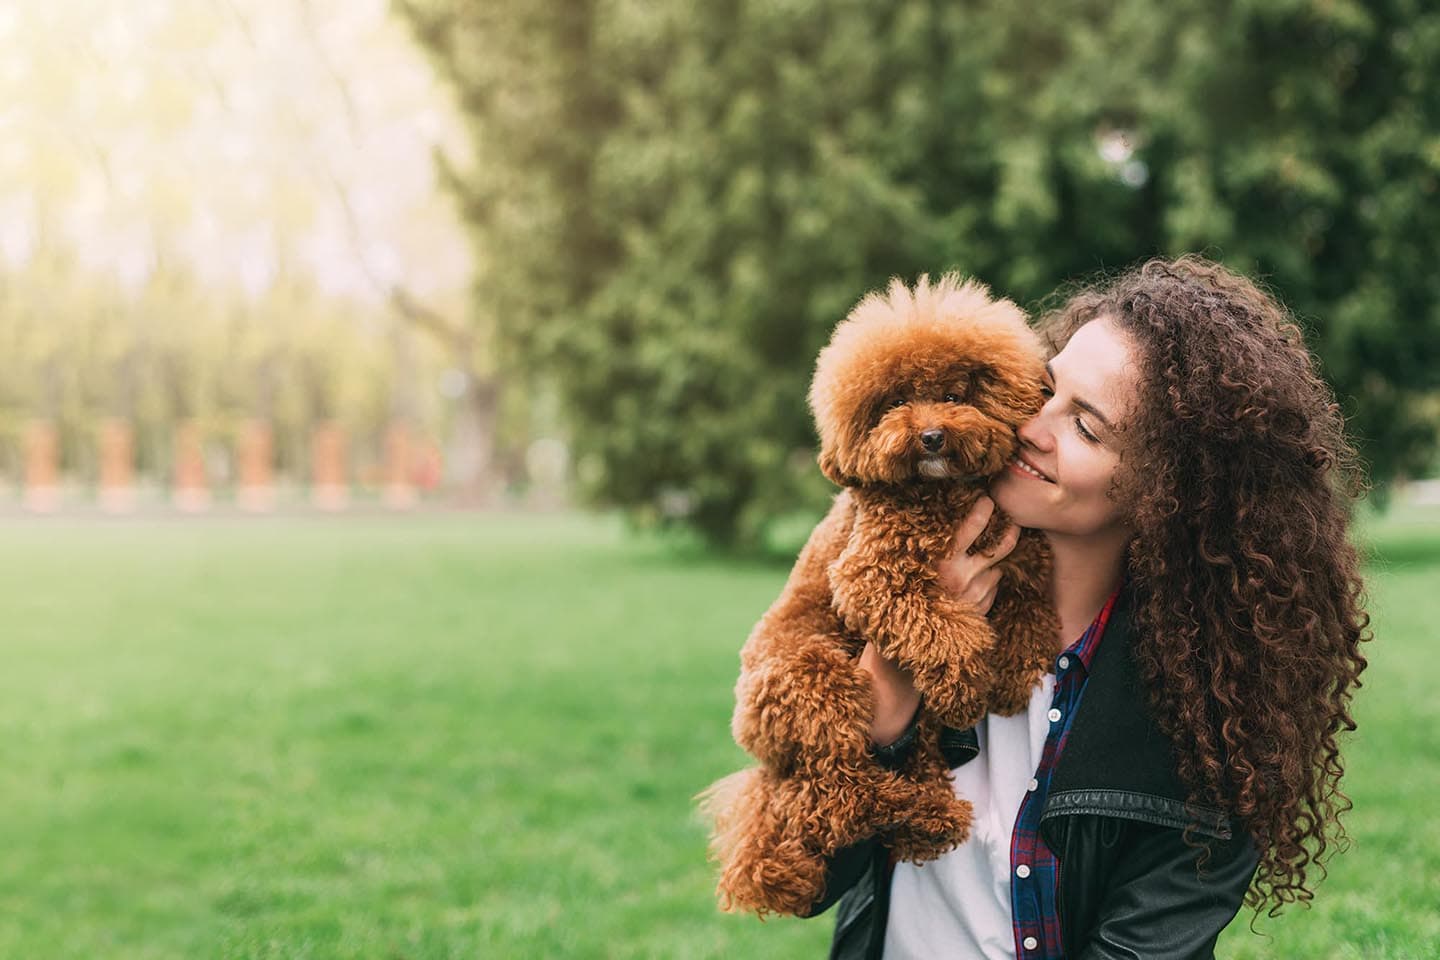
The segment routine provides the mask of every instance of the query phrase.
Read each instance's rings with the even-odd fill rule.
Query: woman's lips
[[[1020,456],[1016,456],[1009,462],[1009,468],[1014,472],[1022,476],[1040,480],[1049,483],[1054,483],[1051,479]]]

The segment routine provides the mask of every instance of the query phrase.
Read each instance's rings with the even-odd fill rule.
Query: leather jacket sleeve
[[[855,886],[871,867],[882,844],[878,838],[873,837],[850,846],[843,848],[827,859],[824,893],[811,909],[807,916],[814,917],[825,912]]]
[[[1062,901],[1082,914],[1094,911],[1088,924],[1080,917],[1061,918],[1089,931],[1087,938],[1075,951],[1076,960],[1212,960],[1216,938],[1240,909],[1258,860],[1255,849],[1243,829],[1229,840],[1208,839],[1209,855],[1202,868],[1196,866],[1205,849],[1187,844],[1182,830],[1135,821],[1119,823],[1109,818],[1093,818],[1088,826],[1106,832],[1115,831],[1111,837],[1069,839],[1119,848],[1109,865],[1109,876],[1100,886],[1098,901],[1087,904],[1075,884],[1066,882],[1064,860],[1061,865]]]

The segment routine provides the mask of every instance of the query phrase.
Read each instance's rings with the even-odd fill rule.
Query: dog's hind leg
[[[778,776],[764,768],[751,768],[721,780],[702,795],[701,807],[715,822],[711,843],[712,857],[720,863],[721,871],[717,892],[722,910],[729,912],[748,911],[763,916],[770,913],[804,916],[824,893],[825,861],[819,850],[825,838],[806,835],[815,820],[812,809],[817,795],[802,781]]]
[[[934,860],[965,841],[969,836],[973,819],[973,808],[971,803],[955,794],[949,772],[936,750],[933,757],[923,751],[906,775],[906,787],[891,792],[904,804],[898,811],[899,819],[888,832],[888,843],[897,859],[917,863]]]
[[[788,773],[799,756],[829,756],[857,762],[867,755],[870,722],[874,712],[874,696],[869,677],[837,643],[820,637],[820,642],[792,649],[742,674],[737,684],[732,729],[736,742],[758,759]]]

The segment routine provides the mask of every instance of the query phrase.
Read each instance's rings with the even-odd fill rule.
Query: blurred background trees
[[[53,423],[63,469],[83,486],[102,473],[101,439],[117,420],[130,425],[137,470],[163,484],[176,474],[176,429],[199,431],[218,483],[236,472],[233,450],[256,420],[270,425],[269,459],[282,476],[305,477],[317,429],[344,431],[356,470],[374,472],[402,422],[444,451],[449,489],[469,503],[498,503],[567,478],[581,502],[620,507],[641,522],[687,525],[717,544],[755,544],[787,525],[804,529],[832,491],[818,473],[805,393],[816,352],[854,301],[889,277],[960,268],[1037,310],[1063,284],[1158,253],[1202,252],[1268,282],[1301,317],[1381,485],[1433,470],[1440,408],[1440,233],[1440,13],[1417,0],[1054,1],[1041,7],[984,0],[780,0],[352,0],[160,1],[131,9],[60,0],[0,10],[0,338],[0,470],[18,476],[31,422]]]
[[[500,458],[473,454],[498,442],[458,412],[451,394],[470,387],[452,345],[423,330],[391,302],[397,290],[435,315],[463,314],[470,260],[458,219],[436,189],[430,147],[459,133],[446,95],[384,0],[209,0],[112,6],[61,0],[0,8],[0,344],[0,465],[11,483],[24,476],[35,425],[54,437],[65,484],[85,496],[103,481],[106,438],[120,429],[141,484],[161,491],[174,486],[184,456],[216,487],[233,485],[246,435],[263,432],[261,454],[282,485],[302,487],[313,481],[316,431],[342,437],[350,479],[375,488],[397,423],[408,425],[416,471],[431,470],[434,448],[462,452],[446,460],[466,472],[449,478],[455,491],[498,491]]]
[[[463,168],[454,152],[442,161],[480,262],[473,303],[501,357],[514,404],[553,394],[566,421],[582,493],[649,519],[692,523],[717,542],[752,542],[787,511],[823,503],[804,395],[815,353],[851,303],[891,275],[959,268],[1032,305],[1064,282],[1157,253],[1200,251],[1267,281],[1303,320],[1380,482],[1423,474],[1434,462],[1440,362],[1440,276],[1426,267],[1440,256],[1440,77],[1440,13],[1415,0],[1232,0],[1226,3],[1063,0],[1037,8],[997,2],[794,0],[782,3],[562,0],[406,0],[396,5],[455,94],[469,135]]]

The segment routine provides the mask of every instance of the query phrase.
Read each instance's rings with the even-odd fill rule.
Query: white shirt
[[[1048,672],[1033,690],[1027,711],[1008,718],[989,714],[976,727],[980,754],[954,771],[954,791],[974,805],[973,825],[968,841],[938,859],[919,865],[897,863],[893,876],[883,956],[888,960],[932,960],[944,957],[1016,960],[1011,904],[1010,843],[1019,808],[1040,761],[1051,723],[1048,717],[1056,676]]]

